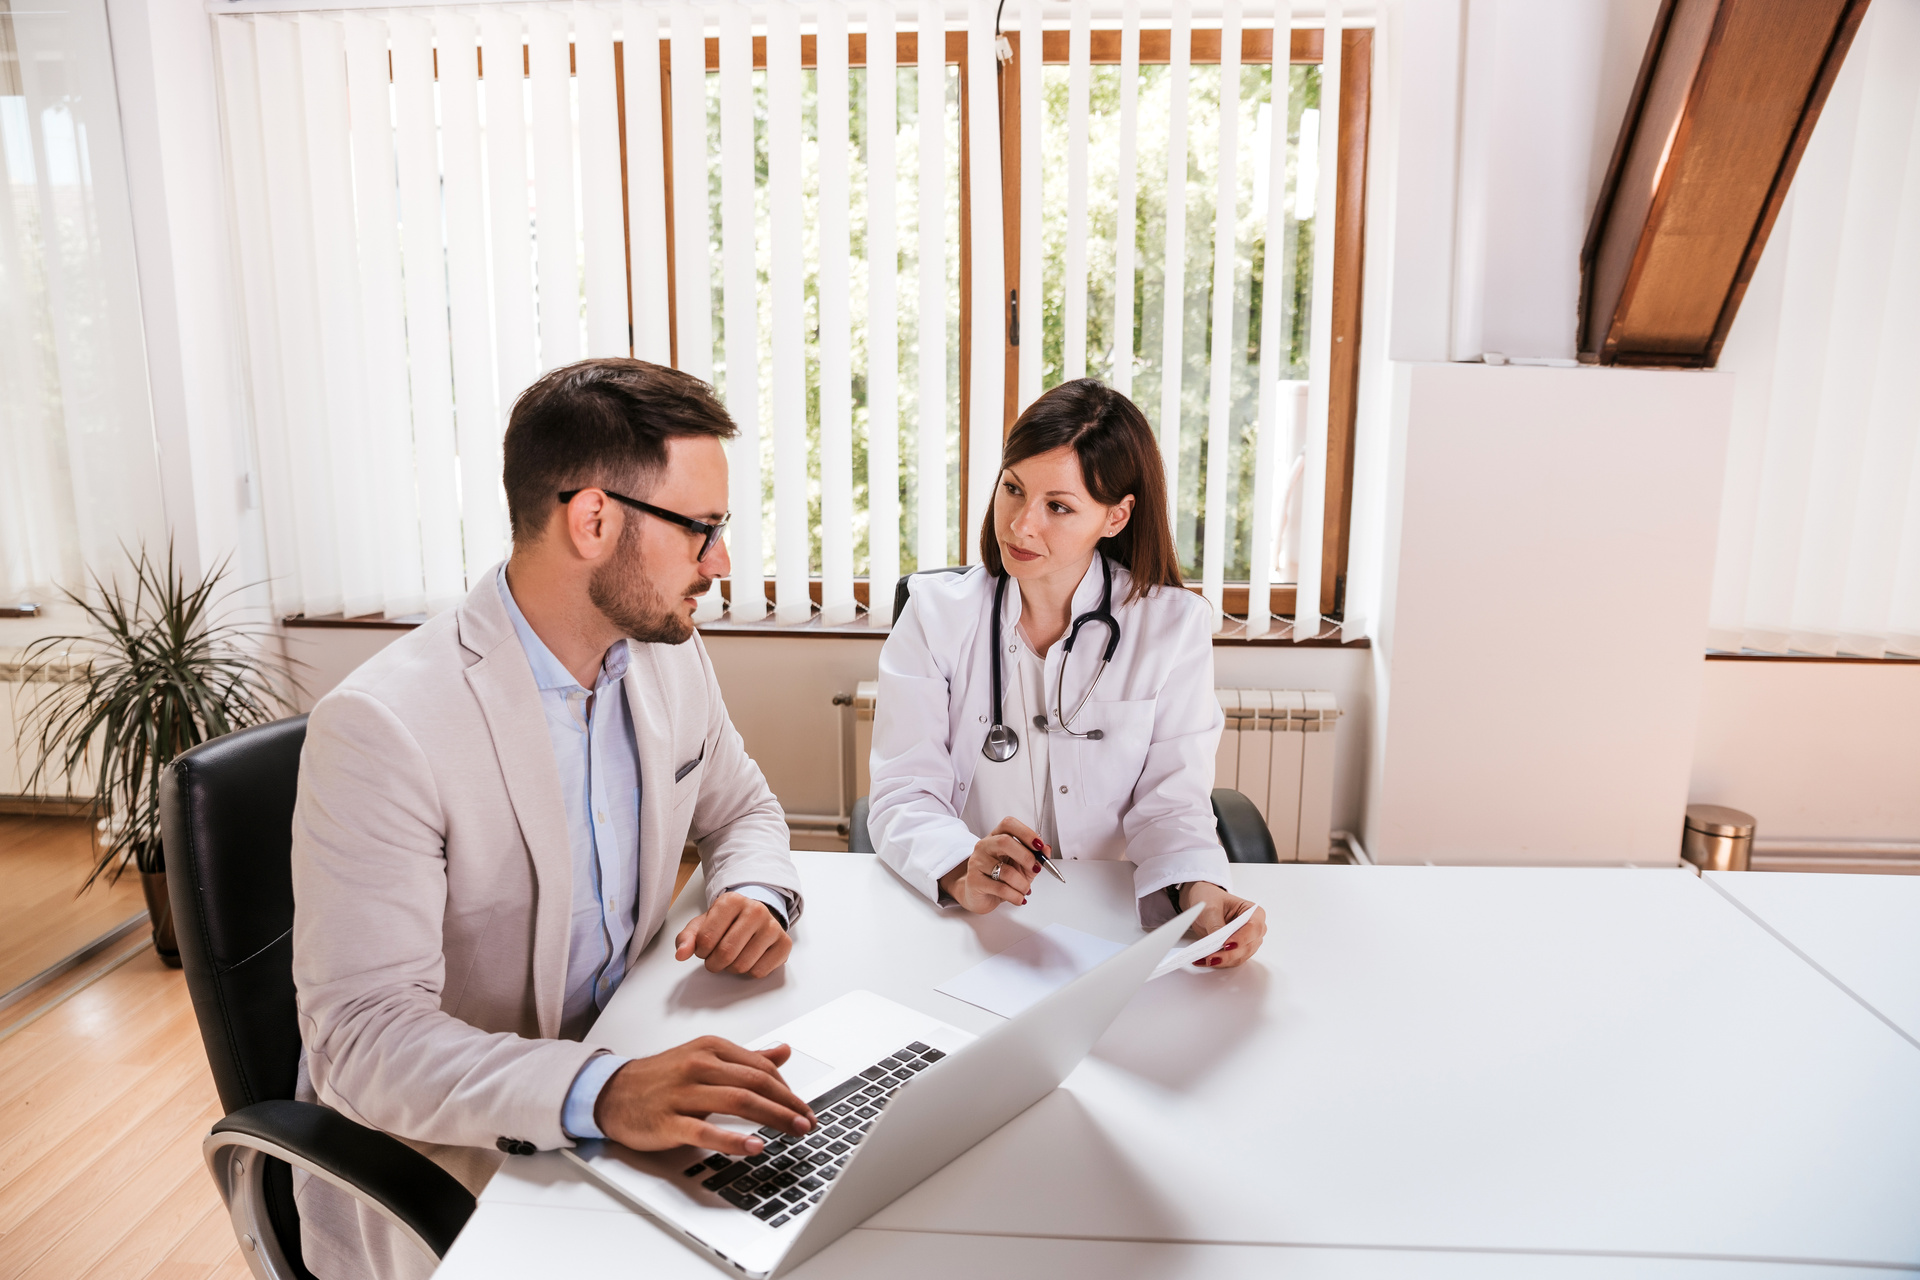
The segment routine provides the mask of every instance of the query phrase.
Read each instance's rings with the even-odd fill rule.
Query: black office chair
[[[909,582],[914,577],[929,574],[958,574],[966,572],[968,566],[946,566],[916,571],[898,578],[895,589],[892,616],[897,619],[906,606],[910,596]]]
[[[1250,799],[1233,789],[1215,788],[1210,796],[1218,837],[1231,863],[1278,863],[1277,851],[1265,821]],[[849,827],[849,852],[875,853],[868,828],[869,797],[862,796],[853,804]],[[894,598],[894,617],[898,617],[909,599],[909,580],[918,573],[899,577]],[[918,572],[923,573],[961,573],[966,566],[950,566]]]
[[[255,1278],[262,1280],[313,1280],[304,1263],[291,1177],[295,1164],[370,1205],[436,1257],[443,1256],[474,1209],[475,1199],[454,1177],[399,1140],[348,1120],[328,1107],[293,1100],[300,1048],[292,970],[291,823],[307,718],[300,716],[222,736],[183,753],[162,777],[162,834],[171,903],[188,988],[225,1115],[204,1141],[202,1149]]]

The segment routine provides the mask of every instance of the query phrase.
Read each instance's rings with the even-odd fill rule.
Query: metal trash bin
[[[1748,871],[1755,821],[1752,815],[1727,807],[1703,804],[1687,806],[1683,834],[1682,857],[1702,870],[1731,871]]]

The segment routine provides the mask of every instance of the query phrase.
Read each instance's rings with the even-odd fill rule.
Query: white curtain
[[[959,208],[959,79],[938,5],[851,13],[844,5],[625,3],[220,14],[215,20],[248,337],[247,356],[277,608],[287,613],[403,616],[447,608],[505,551],[508,535],[500,477],[500,438],[514,399],[542,371],[588,356],[627,355],[668,362],[713,382],[742,430],[732,449],[732,617],[747,622],[770,614],[782,625],[810,619],[815,575],[826,622],[853,620],[855,576],[952,561],[970,478],[958,474],[959,218],[972,217],[977,341],[998,341],[998,175],[975,172],[970,210]],[[990,359],[973,367],[975,431],[997,440],[1000,368]],[[971,100],[976,136],[998,136],[998,100],[988,93]],[[895,37],[922,36],[917,63],[897,64]],[[851,60],[851,26],[865,26],[866,66]],[[992,15],[982,4],[972,26],[990,35]],[[720,614],[718,585],[700,616]]]
[[[1711,614],[1711,645],[1725,650],[1920,657],[1920,338],[1920,0],[1881,0],[1869,10],[1822,113],[1723,352],[1720,367],[1739,374]]]
[[[0,603],[40,597],[54,587],[83,588],[87,570],[111,578],[124,562],[123,550],[146,540],[159,553],[165,536],[146,372],[132,236],[104,7],[100,0],[47,0],[22,11],[0,0],[0,161],[7,185],[0,203]]]

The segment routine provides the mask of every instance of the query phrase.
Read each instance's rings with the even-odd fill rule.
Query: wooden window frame
[[[1323,521],[1320,613],[1337,619],[1343,607],[1349,555],[1364,257],[1364,236],[1373,39],[1371,28],[1346,29],[1341,42],[1340,146],[1335,171],[1335,212],[1327,471]],[[965,31],[945,32],[945,64],[959,67],[960,154],[959,319],[959,465],[962,478],[970,473],[970,378],[972,351],[972,268],[969,191],[971,71]],[[1006,31],[1013,57],[996,66],[996,87],[1000,93],[1002,214],[1005,269],[1002,298],[1010,300],[1018,286],[1020,262],[1020,102],[1007,86],[1018,84],[1021,53],[1019,32]],[[670,41],[659,41],[668,306],[673,358],[678,363],[673,201],[674,173]],[[624,76],[625,40],[615,41],[615,78],[624,213],[629,197]],[[1002,439],[1017,417],[1018,348],[1002,338],[1005,367]],[[1324,60],[1324,36],[1320,30],[1293,30],[1289,46],[1289,63],[1315,66]],[[1153,65],[1170,62],[1171,31],[1141,30],[1139,63]],[[1274,54],[1271,30],[1242,31],[1241,63],[1271,63]],[[1120,31],[1108,29],[1091,32],[1091,62],[1097,66],[1120,63]],[[1199,28],[1191,32],[1191,63],[1218,64],[1222,32]],[[1048,65],[1068,62],[1068,31],[1045,32],[1041,59]],[[909,67],[918,62],[918,33],[896,34],[896,66]],[[1245,616],[1251,587],[1243,583],[1225,586],[1225,612]],[[1289,583],[1273,589],[1273,612],[1289,616],[1295,608],[1295,588]],[[849,67],[866,65],[866,34],[849,34]],[[974,521],[963,482],[959,529],[963,548]],[[817,66],[817,36],[801,35],[802,67]],[[710,35],[705,42],[707,71],[719,68],[719,39]],[[753,67],[766,67],[766,36],[752,37]],[[871,607],[868,579],[855,579],[856,603]],[[627,234],[629,314],[632,319],[630,230]],[[1000,332],[1010,337],[1011,309],[1005,307]],[[817,605],[821,586],[815,575],[810,588]],[[771,601],[773,578],[765,584]]]

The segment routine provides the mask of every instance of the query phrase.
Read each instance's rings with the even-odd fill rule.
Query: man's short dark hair
[[[644,497],[666,466],[668,441],[675,437],[710,436],[725,440],[737,435],[736,426],[707,383],[678,370],[630,358],[590,359],[552,370],[531,384],[515,402],[503,440],[503,473],[512,533],[516,543],[537,539],[547,525],[560,492],[581,487],[614,487],[635,497]]]

